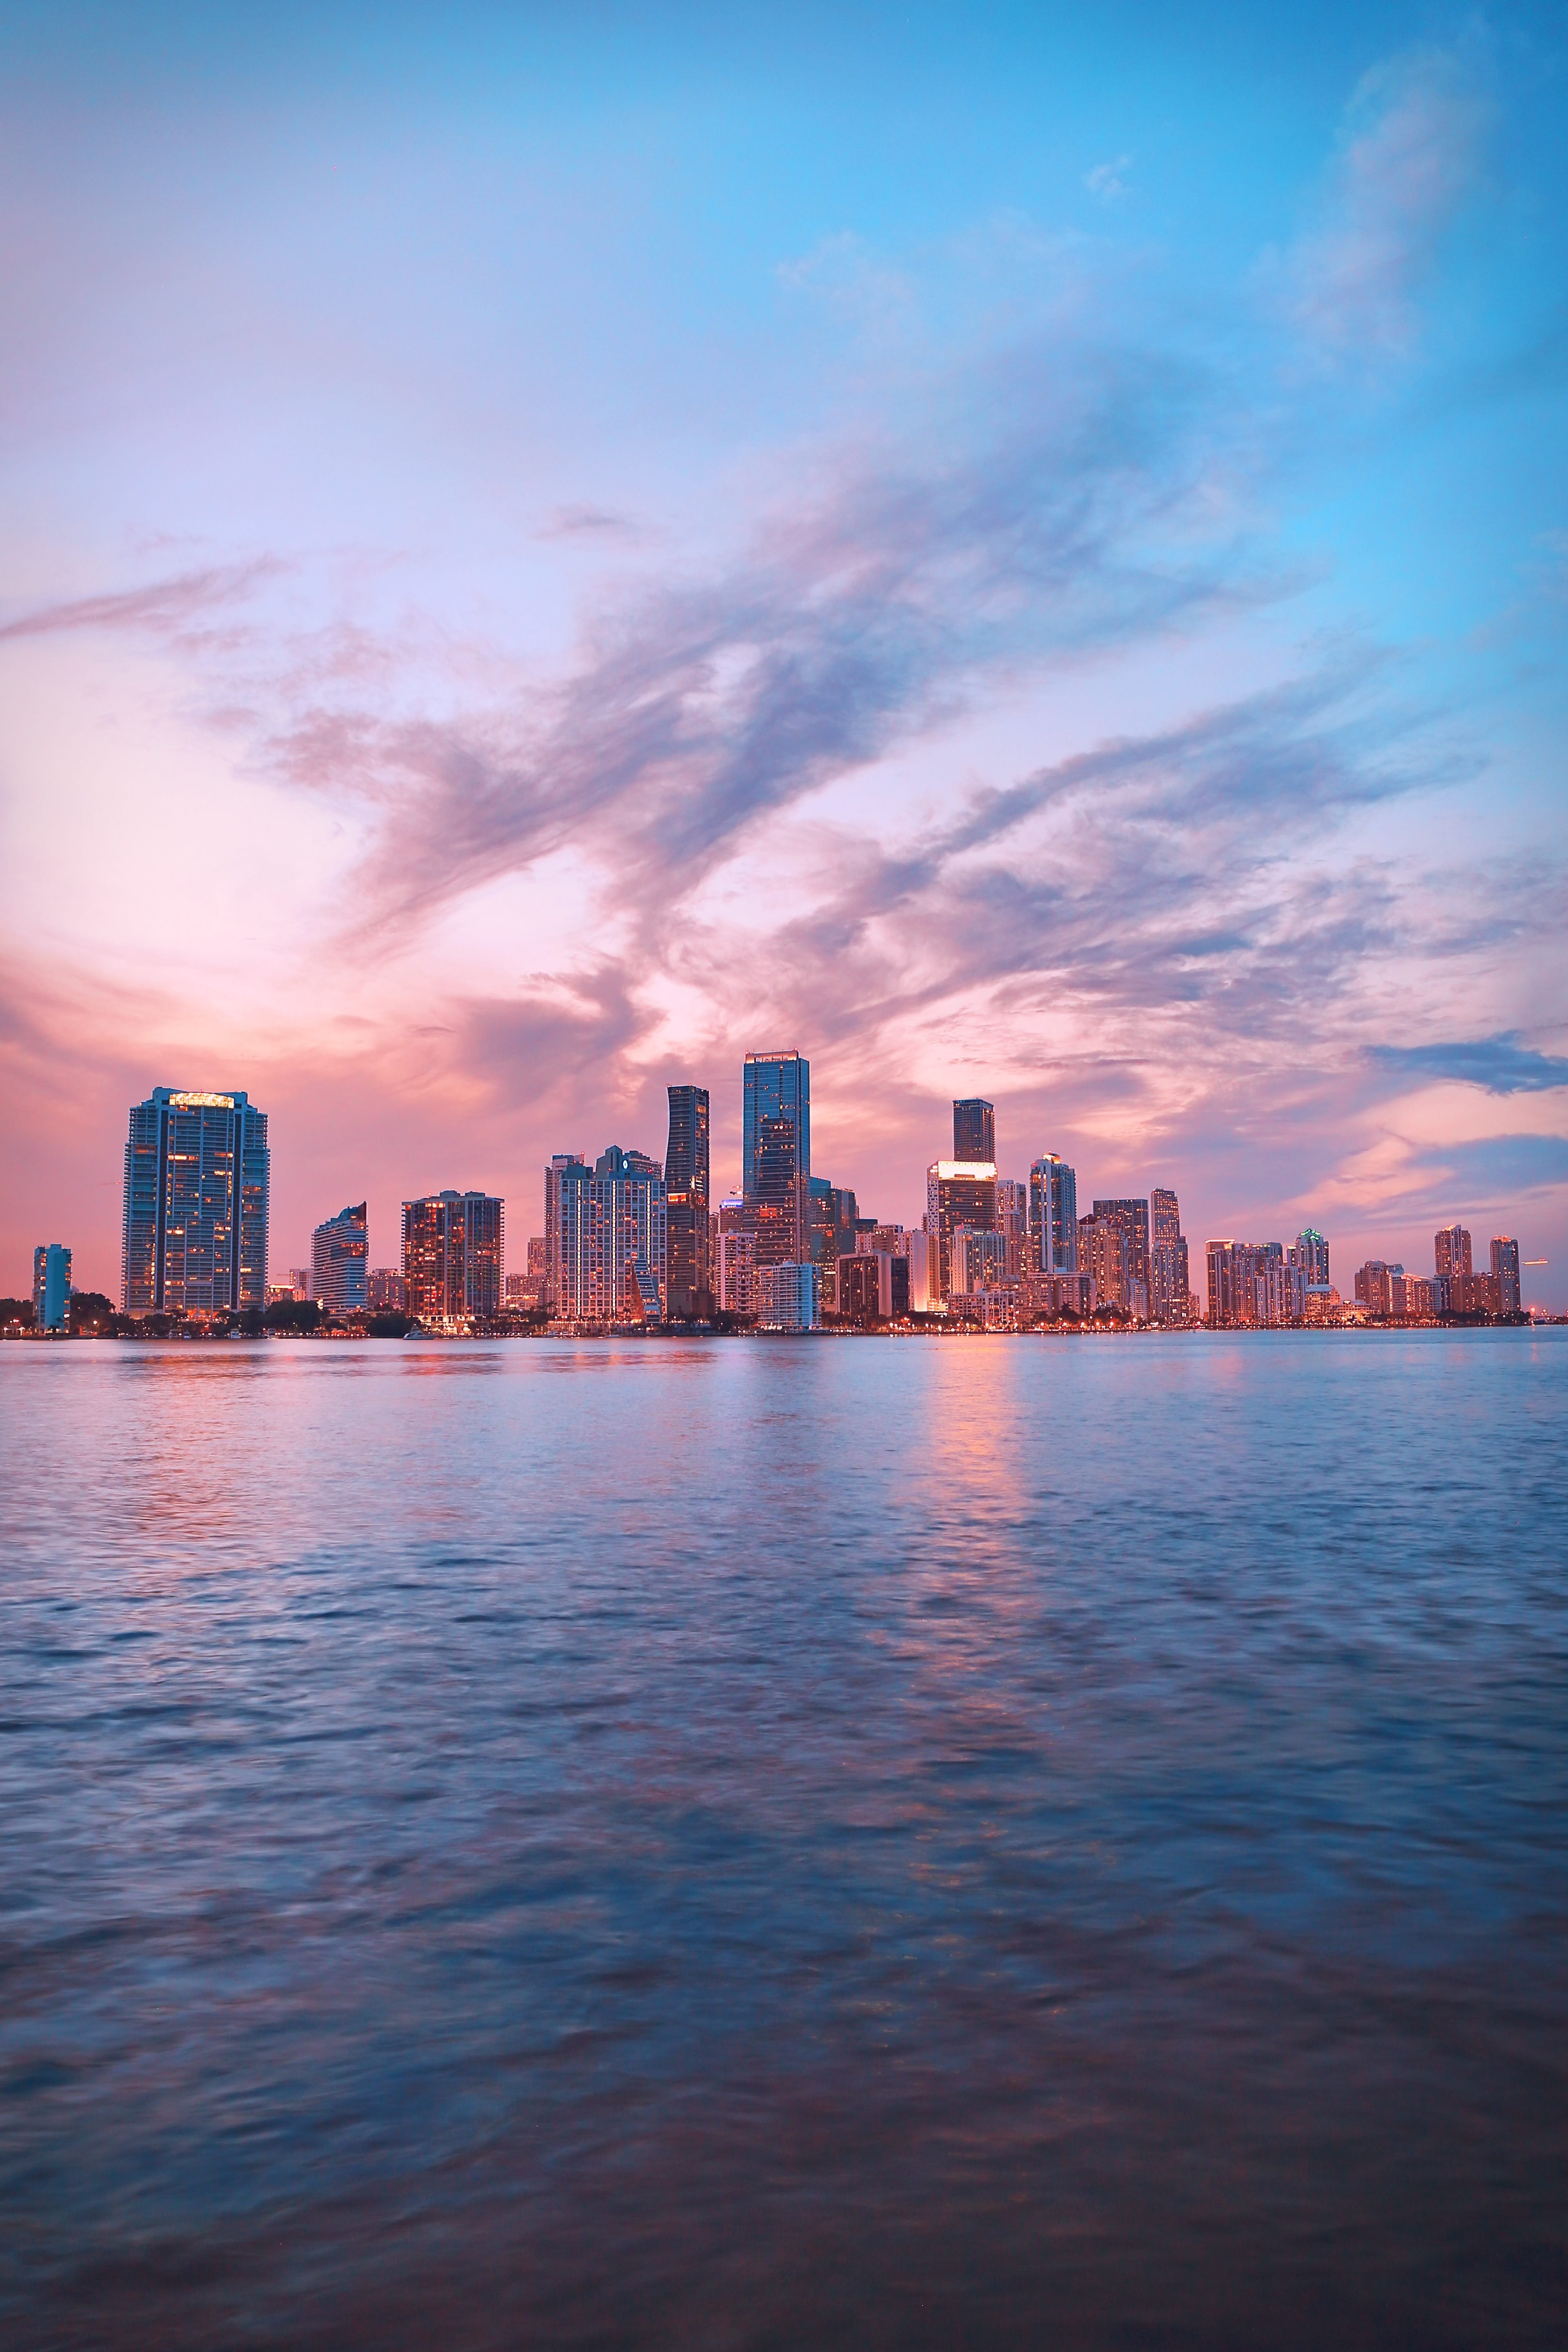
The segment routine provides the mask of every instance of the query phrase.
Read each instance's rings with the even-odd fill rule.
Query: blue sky
[[[1089,1193],[1176,1183],[1189,1236],[1328,1230],[1342,1278],[1370,1251],[1426,1267],[1436,1222],[1521,1234],[1536,1297],[1568,1305],[1563,618],[1568,612],[1568,23],[1562,10],[1043,10],[234,11],[12,9],[0,34],[0,247],[10,324],[0,362],[0,814],[7,874],[5,1277],[47,1227],[112,1289],[124,1105],[155,1083],[247,1085],[274,1118],[276,1259],[291,1263],[318,1217],[366,1192],[389,1260],[399,1197],[447,1181],[501,1188],[521,1242],[552,1150],[662,1144],[662,1086],[693,1076],[714,1090],[717,1181],[737,1162],[741,1052],[785,1042],[812,1055],[816,1159],[881,1214],[914,1217],[954,1092],[994,1095],[1005,1166],[1066,1150]]]

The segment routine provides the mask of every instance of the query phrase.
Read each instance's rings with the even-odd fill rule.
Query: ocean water
[[[1568,2320],[1568,1331],[1059,1340],[0,1347],[0,2340],[8,2346],[1411,2346],[1562,2344]]]

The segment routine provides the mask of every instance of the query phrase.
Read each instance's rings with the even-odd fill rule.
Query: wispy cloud
[[[141,631],[165,635],[186,630],[198,615],[241,603],[285,567],[274,558],[258,558],[246,562],[202,569],[123,591],[68,601],[38,608],[0,625],[0,642],[76,631],[97,630]]]
[[[1548,1055],[1524,1045],[1518,1032],[1500,1032],[1483,1038],[1406,1047],[1383,1046],[1373,1047],[1371,1057],[1379,1067],[1417,1081],[1451,1080],[1476,1086],[1496,1095],[1549,1091],[1568,1087],[1568,1057]]]
[[[1417,298],[1429,278],[1443,240],[1476,184],[1494,117],[1483,44],[1473,38],[1454,50],[1425,50],[1384,63],[1365,77],[1352,100],[1315,222],[1275,268],[1286,306],[1320,351],[1340,356],[1373,357],[1406,352],[1415,339]]]
[[[1132,156],[1123,152],[1112,160],[1099,163],[1086,174],[1084,184],[1086,190],[1103,203],[1115,204],[1130,193]]]

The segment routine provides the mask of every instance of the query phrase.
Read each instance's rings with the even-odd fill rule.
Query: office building
[[[1458,1276],[1468,1276],[1473,1273],[1471,1236],[1469,1232],[1458,1223],[1438,1232],[1435,1235],[1436,1275],[1440,1281]]]
[[[1356,1273],[1353,1279],[1353,1295],[1357,1302],[1365,1307],[1369,1319],[1381,1320],[1405,1317],[1407,1306],[1405,1270],[1402,1265],[1393,1265],[1381,1261],[1367,1261]]]
[[[757,1265],[754,1274],[754,1314],[759,1329],[780,1332],[805,1332],[820,1328],[820,1270],[813,1262],[784,1262]]]
[[[932,1301],[946,1301],[952,1287],[951,1246],[953,1231],[961,1225],[970,1232],[994,1232],[996,1224],[996,1173],[994,1162],[939,1161],[928,1168],[926,1232],[931,1245],[930,1283]]]
[[[979,1097],[952,1102],[953,1160],[958,1161],[995,1163],[994,1105]]]
[[[1016,1280],[1024,1271],[1029,1257],[1029,1188],[1025,1181],[998,1178],[996,1188],[996,1229],[1007,1241],[1008,1278]]]
[[[668,1296],[668,1234],[666,1190],[660,1164],[640,1152],[610,1146],[590,1170],[581,1160],[563,1154],[547,1172],[547,1223],[555,1222],[559,1237],[552,1311],[562,1319],[599,1323],[655,1322],[664,1318]],[[556,1180],[553,1208],[550,1201],[551,1179]]]
[[[494,1317],[500,1310],[503,1294],[504,1202],[476,1189],[462,1192],[448,1190],[402,1203],[403,1276],[406,1313],[421,1323],[439,1327]]]
[[[668,1314],[677,1319],[705,1316],[710,1309],[710,1097],[707,1089],[690,1084],[668,1087],[668,1134],[663,1174],[666,1192]]]
[[[810,1171],[810,1065],[796,1052],[747,1053],[743,1064],[742,1139],[742,1196],[756,1212],[756,1261],[759,1266],[809,1259],[808,1204]]]
[[[884,1251],[891,1255],[908,1256],[909,1237],[902,1226],[896,1223],[880,1223],[868,1220],[858,1220],[853,1246],[857,1252],[873,1253]]]
[[[310,1300],[313,1297],[311,1270],[309,1266],[289,1268],[288,1290],[289,1295],[296,1300],[301,1302]]]
[[[403,1312],[405,1308],[405,1287],[401,1272],[395,1268],[381,1268],[369,1270],[366,1279],[366,1306],[370,1311]]]
[[[367,1204],[363,1202],[355,1207],[347,1207],[317,1227],[312,1234],[310,1294],[329,1313],[362,1313],[367,1306]]]
[[[1150,1208],[1146,1199],[1097,1199],[1093,1204],[1093,1216],[1097,1224],[1114,1223],[1124,1234],[1127,1246],[1127,1265],[1125,1309],[1136,1321],[1149,1320],[1150,1276]]]
[[[1499,1290],[1499,1312],[1505,1316],[1518,1316],[1521,1311],[1521,1265],[1517,1238],[1500,1236],[1492,1238],[1490,1244],[1490,1270]]]
[[[1028,1329],[1041,1323],[1060,1321],[1064,1317],[1081,1321],[1092,1316],[1097,1307],[1093,1278],[1086,1273],[1047,1275],[1030,1268],[1016,1286],[1019,1328]]]
[[[1180,1230],[1179,1204],[1174,1191],[1156,1186],[1152,1192],[1150,1204],[1151,1223],[1149,1262],[1149,1321],[1163,1327],[1184,1327],[1190,1319],[1188,1244]]]
[[[128,1314],[163,1313],[209,1316],[266,1303],[269,1203],[269,1163],[266,1116],[250,1105],[244,1092],[202,1093],[160,1087],[131,1110],[124,1160],[122,1232],[121,1307]]]
[[[62,1330],[67,1327],[71,1292],[72,1251],[68,1246],[58,1244],[40,1244],[35,1249],[33,1287],[34,1328],[37,1330]]]
[[[1075,1171],[1058,1155],[1048,1152],[1034,1161],[1029,1177],[1029,1227],[1033,1245],[1029,1255],[1044,1274],[1070,1274],[1079,1271]]]

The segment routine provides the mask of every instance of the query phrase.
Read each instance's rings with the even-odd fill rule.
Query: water
[[[1568,1332],[1170,1340],[0,1348],[5,1471],[0,1625],[0,2335],[8,2346],[1373,2346],[1561,2343],[1568,2301]]]

